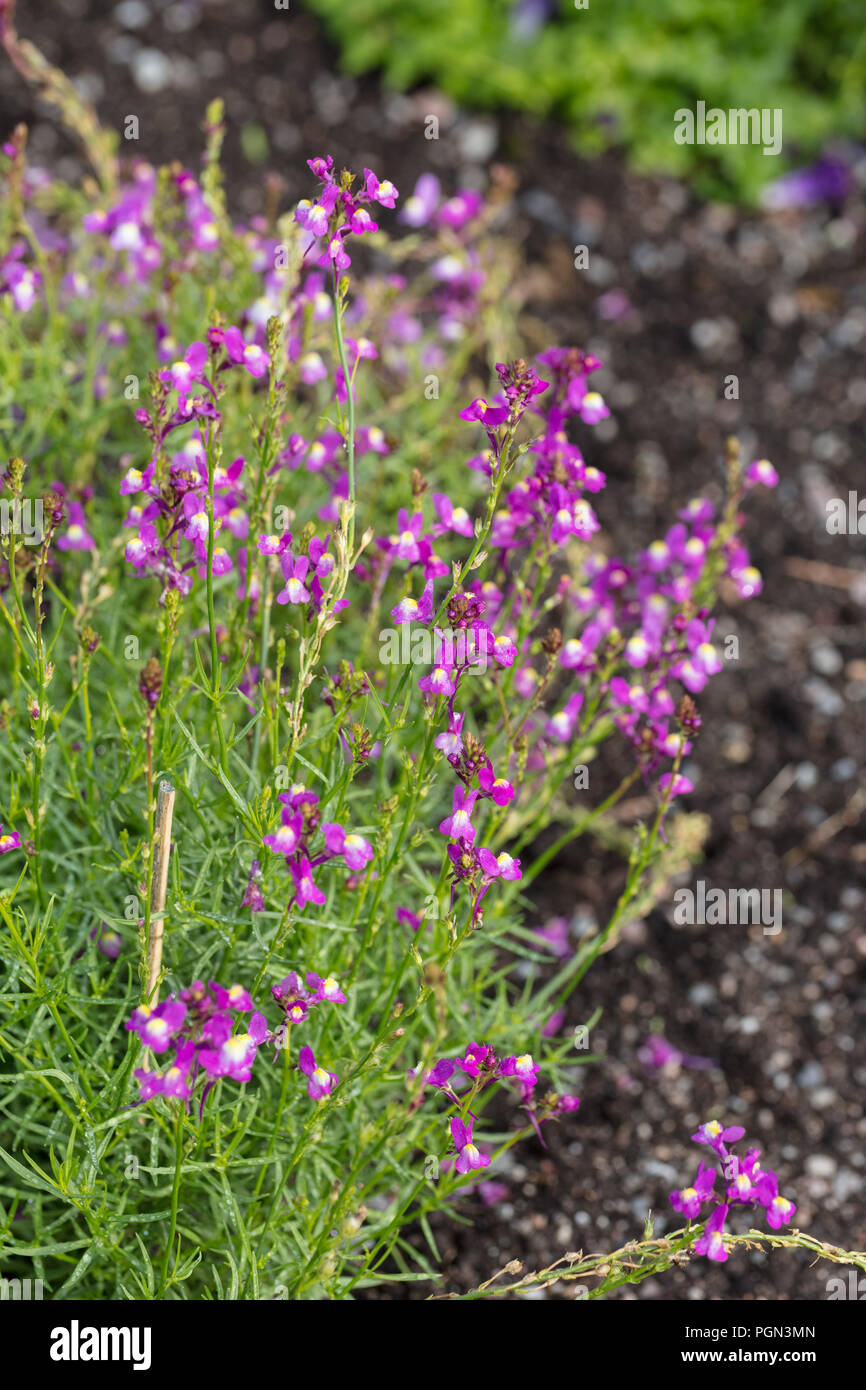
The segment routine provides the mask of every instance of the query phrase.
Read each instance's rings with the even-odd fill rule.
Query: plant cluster
[[[0,886],[2,986],[3,1271],[33,1265],[53,1298],[346,1298],[376,1282],[426,1279],[436,1273],[435,1211],[461,1215],[460,1195],[481,1180],[486,1201],[502,1197],[496,1159],[555,1122],[577,1125],[579,1063],[563,1014],[570,996],[675,851],[699,715],[693,698],[720,668],[711,608],[723,580],[748,599],[762,587],[741,538],[743,496],[777,475],[728,444],[725,497],[688,500],[662,537],[623,558],[603,544],[604,472],[584,454],[607,407],[591,380],[601,363],[576,347],[553,347],[529,363],[517,353],[507,290],[513,268],[495,228],[503,190],[447,196],[423,180],[407,199],[369,168],[358,178],[310,158],[310,196],[291,212],[237,226],[228,215],[218,164],[222,112],[212,106],[202,171],[117,165],[103,143],[89,145],[101,182],[72,189],[29,163],[22,128],[3,147],[0,369],[5,504],[39,503],[38,538],[4,525],[0,594],[4,672]],[[607,926],[579,942],[526,926],[527,888],[558,849],[597,827],[636,782],[653,802],[649,823],[635,828],[622,892]],[[382,635],[404,627],[428,638],[446,623],[451,634],[472,633],[476,662],[446,644],[429,667],[383,659]],[[571,769],[600,762],[605,744],[628,750],[628,770],[609,791],[576,808]],[[90,130],[69,91],[59,88],[71,124]],[[541,854],[537,837],[550,824],[562,834]],[[770,1190],[746,1164],[761,1203]],[[712,1215],[708,1253],[722,1240]]]

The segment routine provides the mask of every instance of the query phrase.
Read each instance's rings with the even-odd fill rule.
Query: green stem
[[[183,1142],[183,1107],[178,1103],[176,1112],[175,1127],[175,1169],[171,1203],[170,1227],[163,1260],[158,1298],[163,1300],[167,1286],[169,1265],[177,1227],[178,1206],[182,1172]]]
[[[355,410],[353,373],[350,374],[346,354],[342,325],[342,318],[344,303],[344,295],[335,266],[334,278],[335,329],[339,359],[347,394],[347,430],[346,441],[349,499],[352,514],[349,521],[348,544],[350,561],[354,545],[354,507],[356,494],[355,477]]]

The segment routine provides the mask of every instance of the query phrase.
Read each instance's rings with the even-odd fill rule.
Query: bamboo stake
[[[168,781],[162,781],[159,786],[155,822],[154,862],[151,889],[151,914],[150,935],[148,943],[148,976],[146,998],[152,1008],[157,1001],[156,993],[161,970],[164,927],[164,913],[166,900],[175,789]]]

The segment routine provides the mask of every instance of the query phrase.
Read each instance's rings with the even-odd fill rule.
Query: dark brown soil
[[[866,540],[827,534],[825,501],[863,485],[862,419],[866,395],[866,290],[863,277],[863,191],[844,206],[770,217],[699,204],[677,183],[635,177],[617,157],[591,163],[574,157],[557,131],[510,116],[478,119],[429,92],[402,97],[343,78],[309,14],[253,1],[137,0],[120,5],[61,0],[48,14],[35,5],[22,10],[19,29],[88,90],[106,123],[140,116],[138,153],[152,161],[198,161],[203,106],[216,94],[226,99],[229,193],[239,214],[261,207],[264,170],[284,177],[286,198],[299,196],[304,157],[327,151],[352,168],[368,163],[406,190],[430,167],[450,185],[478,177],[491,156],[514,166],[537,279],[531,347],[562,341],[587,346],[606,361],[602,388],[615,417],[595,432],[592,456],[610,478],[597,510],[622,554],[662,533],[678,505],[706,487],[721,495],[723,437],[738,432],[749,457],[769,457],[781,473],[779,489],[752,497],[747,535],[766,590],[749,605],[726,595],[716,634],[739,636],[739,655],[698,700],[705,726],[687,771],[697,785],[688,806],[712,817],[705,858],[693,875],[716,887],[784,889],[784,930],[771,937],[755,926],[674,927],[672,891],[594,966],[568,1016],[568,1027],[603,1009],[591,1046],[609,1059],[575,1074],[582,1110],[548,1135],[549,1151],[526,1143],[505,1175],[511,1196],[498,1208],[464,1200],[473,1227],[438,1222],[447,1290],[470,1289],[515,1256],[538,1268],[570,1249],[608,1250],[640,1235],[648,1208],[658,1213],[658,1230],[673,1228],[666,1193],[691,1177],[697,1153],[687,1136],[714,1105],[745,1127],[798,1203],[798,1226],[849,1249],[866,1249],[864,1202],[866,959],[866,832],[860,799],[866,706]],[[725,1266],[694,1265],[618,1296],[646,1299],[823,1299],[830,1268],[782,1251],[772,1257],[736,1253]],[[582,845],[564,856],[538,887],[538,920],[556,914],[603,922],[622,882],[619,862]],[[71,173],[77,154],[4,64],[0,117],[4,131],[21,118],[33,125],[33,157]],[[719,1059],[712,1071],[646,1072],[635,1054],[649,1031],[663,1032],[681,1050]],[[608,291],[620,290],[634,308],[615,321],[602,317]],[[423,139],[427,114],[441,116],[440,140]],[[576,244],[590,246],[590,270],[573,269]],[[728,375],[739,377],[739,400],[722,398]],[[245,156],[264,150],[260,167]]]

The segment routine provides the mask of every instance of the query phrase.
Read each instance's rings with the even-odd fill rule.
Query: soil
[[[609,476],[597,507],[605,529],[622,555],[664,532],[679,505],[698,492],[721,496],[724,436],[737,432],[749,457],[769,457],[782,475],[779,489],[751,496],[746,539],[766,581],[762,596],[745,605],[726,592],[715,634],[738,637],[739,655],[699,698],[704,727],[686,770],[696,785],[688,807],[711,817],[704,859],[691,875],[715,887],[784,890],[783,929],[772,936],[757,926],[676,926],[672,889],[594,965],[562,1031],[604,1010],[590,1042],[606,1059],[574,1072],[582,1109],[547,1133],[548,1149],[527,1141],[504,1174],[510,1196],[490,1208],[471,1196],[459,1208],[473,1224],[435,1223],[449,1292],[474,1288],[512,1258],[539,1269],[570,1249],[606,1250],[639,1236],[651,1208],[658,1232],[675,1227],[666,1194],[691,1178],[697,1153],[687,1137],[712,1108],[745,1128],[798,1203],[797,1226],[847,1249],[866,1249],[864,1204],[866,963],[866,831],[861,762],[866,721],[866,539],[827,532],[825,502],[856,489],[863,481],[862,420],[866,396],[866,284],[863,279],[864,183],[841,205],[770,215],[699,203],[676,181],[637,177],[616,154],[596,162],[577,158],[558,130],[509,114],[475,117],[430,90],[402,96],[341,76],[337,57],[297,0],[287,12],[255,0],[126,0],[118,5],[61,0],[50,9],[23,7],[18,27],[89,94],[106,124],[140,116],[138,154],[152,161],[198,162],[204,106],[216,94],[226,100],[228,188],[237,214],[260,210],[266,171],[280,175],[286,200],[300,197],[304,157],[330,151],[339,165],[371,165],[406,191],[431,167],[448,186],[480,181],[491,158],[511,165],[518,175],[521,224],[535,270],[529,347],[576,342],[606,362],[600,386],[613,412],[590,440],[591,457]],[[724,1265],[694,1264],[614,1295],[642,1299],[822,1299],[832,1270],[800,1253],[737,1253]],[[538,921],[565,914],[577,932],[605,919],[622,883],[622,862],[583,843],[560,858],[537,886]],[[29,122],[33,158],[74,177],[78,152],[6,66],[0,98],[0,127]],[[636,1054],[649,1032],[661,1032],[681,1051],[717,1059],[715,1068],[646,1070]],[[368,1296],[422,1298],[427,1288],[397,1285]],[[440,117],[440,139],[423,139],[429,114]],[[576,245],[589,247],[589,269],[574,270]],[[738,377],[739,399],[725,400],[726,377]],[[574,1296],[560,1284],[544,1297]]]

